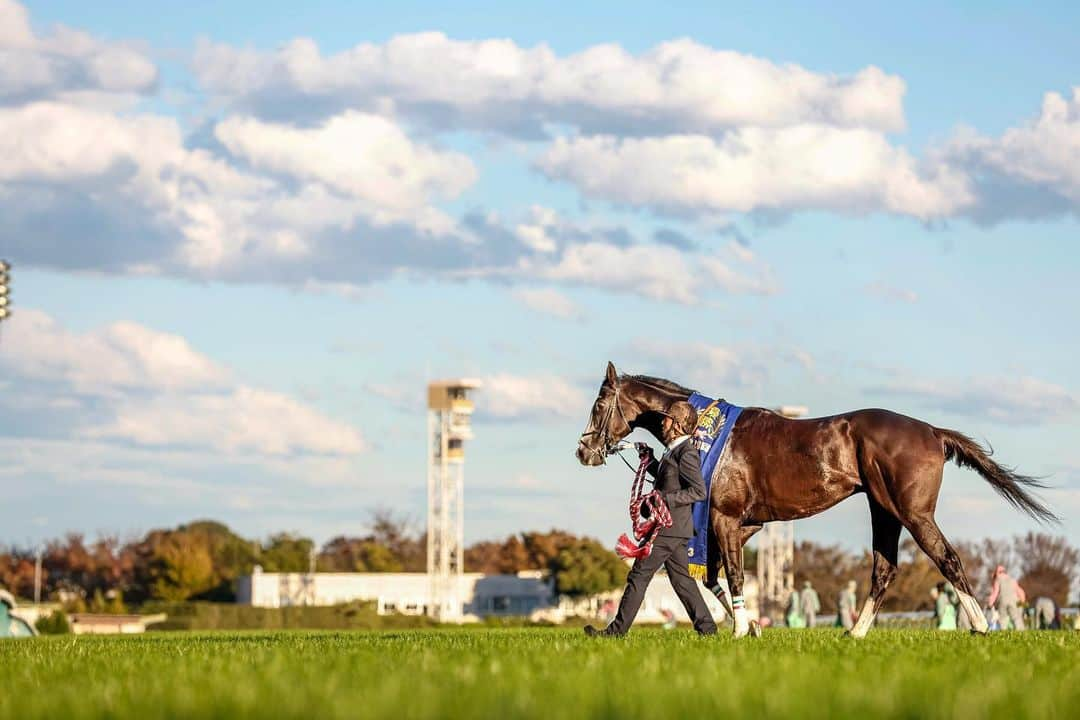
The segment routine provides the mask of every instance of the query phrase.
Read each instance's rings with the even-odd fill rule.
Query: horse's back
[[[733,431],[732,459],[747,472],[748,487],[755,487],[760,495],[754,500],[769,507],[773,519],[789,519],[814,514],[857,492],[864,491],[872,469],[926,461],[927,451],[942,448],[933,426],[920,420],[879,408],[868,408],[820,418],[792,419],[763,408],[745,408]],[[943,460],[943,456],[931,452],[930,456]]]
[[[921,420],[889,410],[880,408],[866,408],[824,417],[793,419],[764,408],[749,407],[745,409],[739,422],[752,427],[754,431],[810,441],[827,439],[836,442],[850,441],[855,445],[868,442],[883,446],[895,446],[897,442],[923,444],[928,442],[940,445],[940,440],[933,425]]]

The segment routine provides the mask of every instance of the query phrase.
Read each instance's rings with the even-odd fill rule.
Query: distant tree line
[[[314,565],[319,572],[423,572],[426,568],[426,535],[413,531],[406,521],[384,510],[374,513],[368,530],[364,535],[335,537],[316,550],[313,539],[282,532],[263,540],[245,539],[220,522],[200,520],[171,529],[155,529],[141,538],[125,542],[110,536],[91,541],[76,533],[47,543],[42,554],[42,599],[61,600],[74,609],[110,612],[122,611],[126,605],[152,601],[234,601],[237,577],[251,573],[257,564],[266,572],[306,572]],[[614,553],[594,540],[555,530],[548,533],[522,533],[501,543],[481,542],[466,549],[466,571],[505,574],[536,568],[553,574],[559,591],[568,594],[591,594],[622,585],[627,569]],[[34,597],[35,551],[29,548],[0,548],[0,586],[24,598]]]
[[[989,594],[993,572],[997,565],[1004,565],[1025,590],[1030,601],[1041,596],[1051,597],[1060,605],[1067,605],[1070,589],[1077,578],[1080,552],[1063,538],[1037,533],[1030,533],[1009,539],[991,539],[954,543],[978,600],[984,604]],[[795,585],[800,589],[804,581],[810,580],[819,593],[824,612],[835,612],[838,592],[850,580],[857,581],[859,598],[864,597],[869,590],[872,557],[871,552],[853,553],[835,545],[824,545],[804,541],[795,546]],[[900,545],[899,573],[887,592],[883,608],[887,611],[932,610],[934,605],[928,590],[944,579],[936,567],[909,536]]]
[[[389,511],[375,511],[364,535],[334,537],[317,550],[313,539],[282,532],[261,540],[244,538],[217,521],[197,521],[171,529],[155,529],[139,539],[123,542],[112,536],[89,542],[77,533],[47,543],[43,553],[43,598],[63,601],[78,610],[121,611],[127,605],[152,601],[234,601],[237,578],[259,566],[266,572],[306,572],[312,565],[320,572],[423,572],[426,567],[426,536]],[[590,595],[622,586],[628,568],[604,543],[559,530],[516,533],[502,540],[478,542],[465,549],[465,570],[490,574],[511,574],[538,569],[552,578],[559,594]],[[991,539],[956,544],[980,600],[986,600],[993,568],[1002,563],[1017,577],[1032,599],[1045,594],[1064,605],[1077,574],[1080,553],[1063,538],[1031,533],[1008,540]],[[795,579],[798,587],[807,579],[818,589],[824,612],[835,611],[837,592],[850,579],[857,580],[860,598],[867,592],[872,558],[869,552],[854,553],[839,547],[803,541],[795,549]],[[901,545],[900,570],[886,597],[885,610],[931,609],[929,589],[943,578],[909,537]],[[0,548],[0,586],[26,599],[33,596],[35,552],[26,548]],[[753,552],[749,552],[747,569],[754,571]]]
[[[478,542],[465,550],[465,567],[466,571],[490,574],[512,574],[529,570],[539,570],[549,573],[554,580],[557,592],[570,596],[591,595],[623,586],[629,569],[613,551],[595,539],[578,537],[560,530],[552,530],[546,533],[528,532],[511,535],[501,542]]]

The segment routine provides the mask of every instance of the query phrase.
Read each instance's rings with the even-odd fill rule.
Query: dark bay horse
[[[937,525],[934,517],[945,462],[952,460],[979,473],[1006,501],[1039,521],[1057,522],[1055,515],[1027,490],[1044,487],[1037,479],[1017,473],[993,461],[986,450],[965,435],[886,410],[866,409],[823,418],[791,420],[767,409],[748,407],[741,412],[711,481],[710,520],[719,558],[710,557],[708,586],[715,584],[721,562],[733,597],[741,597],[743,584],[742,547],[766,522],[791,520],[813,516],[857,493],[866,493],[872,522],[873,567],[870,593],[850,634],[861,638],[869,629],[882,604],[884,593],[897,572],[899,536],[904,527],[956,589],[974,630],[985,634],[988,626],[958,556]],[[622,439],[640,427],[661,438],[661,413],[677,400],[686,400],[693,391],[670,381],[646,376],[619,375],[611,362],[576,451],[580,463],[590,466],[601,465]],[[736,617],[735,635],[744,636],[750,628]]]

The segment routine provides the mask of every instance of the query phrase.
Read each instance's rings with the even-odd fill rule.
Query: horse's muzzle
[[[598,451],[589,448],[580,442],[574,454],[581,464],[587,466],[597,466],[604,463],[603,455]]]

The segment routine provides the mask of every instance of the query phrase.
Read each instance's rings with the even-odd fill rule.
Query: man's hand
[[[653,457],[653,451],[651,447],[647,444],[643,442],[638,442],[634,445],[640,457],[646,456]]]

